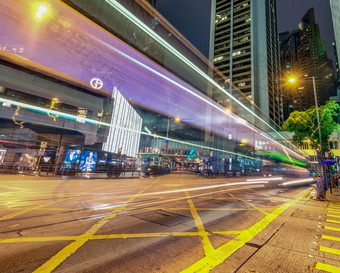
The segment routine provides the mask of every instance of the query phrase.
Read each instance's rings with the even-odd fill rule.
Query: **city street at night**
[[[75,273],[209,273],[261,273],[340,272],[340,72],[339,68],[340,36],[340,0],[161,0],[13,0],[0,3],[0,273]]]
[[[1,214],[0,267],[2,272],[89,272],[196,272],[200,271],[225,272],[305,272],[307,264],[312,269],[318,261],[340,267],[339,261],[334,258],[335,254],[329,254],[318,250],[319,243],[326,247],[329,243],[340,244],[327,239],[320,242],[321,234],[331,235],[323,227],[327,206],[340,206],[327,202],[313,200],[314,189],[309,183],[294,187],[271,187],[271,183],[280,184],[290,182],[295,185],[300,183],[298,179],[285,180],[275,177],[267,180],[258,177],[218,178],[208,179],[184,172],[158,177],[114,180],[46,177],[25,176],[1,175]],[[340,229],[336,222],[327,225]],[[287,270],[273,270],[285,266]],[[287,265],[284,260],[292,260]]]

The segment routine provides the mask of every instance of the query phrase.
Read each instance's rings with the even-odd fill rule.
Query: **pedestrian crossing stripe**
[[[324,229],[329,230],[335,231],[339,231],[340,233],[340,228],[336,228],[332,227],[324,226]]]
[[[323,239],[335,241],[339,241],[340,243],[340,238],[338,237],[330,236],[326,235],[322,235],[321,238]]]
[[[320,251],[321,251],[333,254],[340,255],[340,250],[330,248],[321,246],[319,247]]]
[[[338,267],[326,264],[321,263],[317,263],[315,269],[324,271],[334,273],[339,273],[340,271],[340,267]]]
[[[340,215],[336,215],[328,214],[325,216],[331,217],[340,218]]]
[[[340,214],[340,210],[336,211],[337,210],[328,210],[329,214],[330,213]]]
[[[333,220],[327,219],[325,220],[328,222],[340,224],[340,221]]]

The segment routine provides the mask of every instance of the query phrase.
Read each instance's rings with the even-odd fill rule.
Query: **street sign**
[[[40,148],[44,148],[44,150],[47,146],[47,142],[41,142]]]
[[[333,160],[326,160],[322,161],[322,164],[327,165],[336,165],[337,163],[337,161]]]
[[[44,148],[40,148],[38,154],[38,156],[45,156],[46,152],[46,149]]]

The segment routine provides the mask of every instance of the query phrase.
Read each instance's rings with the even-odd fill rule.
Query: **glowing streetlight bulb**
[[[297,80],[294,78],[289,78],[288,82],[291,83],[293,83]]]
[[[38,11],[41,15],[46,13],[48,10],[47,6],[41,4],[41,5],[38,6]]]
[[[176,117],[175,120],[175,122],[180,122],[182,120],[178,117]]]

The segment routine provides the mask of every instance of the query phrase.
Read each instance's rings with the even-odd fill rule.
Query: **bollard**
[[[318,179],[316,180],[317,192],[317,198],[321,200],[323,200],[325,197],[325,189],[324,180],[322,179]]]

